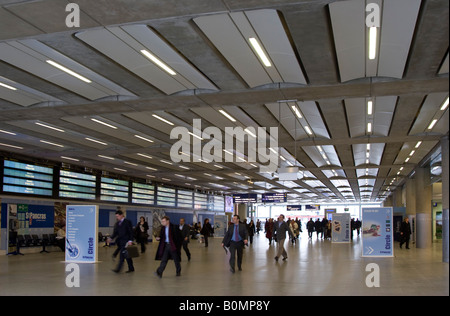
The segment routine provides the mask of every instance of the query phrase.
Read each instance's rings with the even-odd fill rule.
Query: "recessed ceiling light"
[[[421,145],[422,141],[418,141],[415,146],[416,149]]]
[[[264,52],[261,46],[257,40],[256,38],[249,38],[249,40],[252,46],[256,52],[263,64],[267,67],[271,67],[271,64],[268,58]]]
[[[429,126],[428,127],[429,130],[431,130],[437,122],[438,120],[437,119],[433,119]]]
[[[61,156],[62,159],[71,160],[71,161],[75,161],[79,162],[80,160],[79,159],[63,156]]]
[[[370,123],[367,123],[367,132],[370,133],[372,132],[372,123],[368,122]]]
[[[372,60],[376,58],[377,42],[377,28],[375,27],[370,27],[369,30],[369,59]]]
[[[449,97],[447,97],[447,98],[443,104],[442,105],[440,109],[440,110],[444,111],[448,106],[449,104]]]
[[[161,159],[160,158],[160,162],[162,162],[166,164],[173,165],[173,163],[169,161]]]
[[[153,144],[154,141],[145,137],[138,135],[134,135],[135,137],[146,141],[148,142],[152,142]]]
[[[309,126],[305,125],[304,127],[306,131],[309,135],[312,135],[313,134],[312,131]]]
[[[134,166],[138,166],[138,164],[133,163],[126,161],[124,161],[124,163],[130,165]]]
[[[16,88],[11,86],[0,82],[0,87],[2,87],[15,91],[18,89]]]
[[[155,114],[152,114],[153,117],[157,118],[157,119],[162,121],[172,126],[175,124]]]
[[[127,170],[119,168],[114,167],[114,169],[119,171],[126,172],[127,172]]]
[[[63,130],[49,125],[39,122],[35,122],[35,124],[49,129],[55,130],[61,132],[66,132]]]
[[[107,159],[111,160],[115,160],[115,158],[107,156],[102,155],[98,155],[98,157]]]
[[[138,155],[149,159],[153,159],[154,158],[150,156],[145,154],[139,153],[136,154]]]
[[[51,60],[46,60],[46,62],[55,67],[69,74],[70,75],[87,83],[91,83],[92,81],[71,70]]]
[[[255,138],[258,137],[250,130],[248,129],[250,128],[247,128],[243,130],[251,136]]]
[[[371,100],[370,99],[367,103],[367,115],[372,115],[373,113],[373,101]]]
[[[109,127],[115,129],[117,129],[117,127],[102,121],[94,118],[91,118],[91,120],[95,122]]]
[[[297,117],[301,119],[302,117],[302,116],[299,110],[296,105],[292,105],[291,107],[294,112],[295,113]]]
[[[19,149],[23,149],[23,147],[16,146],[2,143],[0,143],[0,146],[10,147],[12,148]]]
[[[3,130],[0,129],[0,132],[3,133],[13,135],[18,135],[15,133]]]
[[[188,132],[188,134],[192,135],[192,136],[197,138],[198,139],[203,140],[203,138],[191,132]]]
[[[54,146],[59,147],[64,147],[63,145],[47,141],[44,140],[40,140],[40,142]]]
[[[176,74],[176,72],[174,71],[168,66],[160,60],[155,56],[146,50],[141,50],[140,52],[154,63],[168,73],[173,76],[177,75]]]
[[[104,142],[90,138],[86,137],[85,139],[92,142],[99,143],[99,144],[107,146],[108,144]]]
[[[146,166],[145,168],[153,171],[157,171],[157,169],[155,168]]]
[[[235,119],[225,111],[221,109],[218,111],[230,120],[230,121],[235,122],[236,122],[236,119]]]

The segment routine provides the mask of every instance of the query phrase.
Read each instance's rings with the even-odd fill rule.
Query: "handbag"
[[[137,245],[133,244],[134,245],[129,245],[124,248],[123,253],[125,258],[134,258],[139,257],[139,251]]]

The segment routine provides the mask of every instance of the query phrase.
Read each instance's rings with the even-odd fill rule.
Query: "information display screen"
[[[155,189],[154,185],[153,185],[134,182],[132,184],[132,203],[143,204],[153,204],[155,203],[154,199],[155,195],[154,191]]]
[[[257,194],[239,194],[237,195],[233,195],[233,202],[236,203],[257,203]]]
[[[157,195],[157,205],[168,206],[176,206],[176,190],[172,188],[170,188],[158,186]]]
[[[193,191],[179,190],[178,189],[177,196],[177,205],[178,207],[191,208],[192,210],[193,206]]]
[[[4,160],[3,192],[20,193],[27,194],[51,196],[53,191],[53,168],[45,167],[32,164],[17,162],[8,160]]]
[[[59,187],[59,196],[66,198],[73,198],[94,200],[96,197],[96,176],[93,175],[74,172],[64,170],[60,170]]]
[[[100,199],[104,201],[108,201],[121,202],[128,203],[129,194],[128,189],[129,191],[128,185],[129,185],[128,181],[102,177],[101,178],[100,195]]]
[[[287,202],[287,194],[285,193],[264,193],[266,194],[262,194],[262,202],[273,203],[282,203]]]
[[[204,194],[196,192],[194,194],[194,208],[197,209],[204,209],[206,210],[208,206],[208,203],[207,194]]]

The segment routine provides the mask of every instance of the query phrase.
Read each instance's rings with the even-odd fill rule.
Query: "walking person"
[[[277,256],[276,254],[275,259],[277,262],[279,258],[282,254],[284,262],[287,258],[287,253],[284,247],[284,245],[286,237],[286,232],[289,232],[289,228],[287,223],[284,220],[284,215],[281,214],[278,218],[278,220],[274,225],[274,235],[276,239],[277,245]]]
[[[139,222],[136,226],[135,230],[135,234],[136,242],[141,245],[141,253],[145,253],[146,247],[147,242],[148,244],[148,232],[149,226],[144,217],[142,216],[141,215]]]
[[[326,217],[324,217],[322,221],[322,229],[321,236],[322,240],[324,237],[325,239],[327,238],[328,228],[328,221]]]
[[[182,241],[182,246],[188,258],[188,260],[189,262],[191,258],[191,254],[188,248],[190,231],[190,227],[186,224],[185,225],[185,220],[186,219],[182,218],[180,220],[179,230],[180,229]]]
[[[240,272],[242,269],[242,263],[243,251],[244,247],[248,242],[248,230],[246,224],[240,223],[240,219],[239,215],[233,215],[232,223],[229,227],[222,241],[222,246],[228,247],[230,251],[230,258],[229,262],[230,266],[230,271],[235,274],[236,253],[237,255],[237,266]]]
[[[213,229],[210,223],[208,218],[207,217],[204,221],[204,222],[203,226],[201,230],[201,234],[204,236],[205,246],[206,247],[208,247],[208,237],[213,233]]]
[[[265,229],[266,237],[269,241],[269,245],[270,247],[273,237],[273,229],[274,225],[273,220],[271,217],[265,224]]]
[[[312,237],[315,227],[314,223],[311,217],[310,219],[307,223],[306,226],[308,231],[308,235],[309,239],[312,239]]]
[[[319,234],[322,230],[322,224],[319,218],[317,218],[314,224],[315,232],[316,230],[316,235],[317,239],[319,238]]]
[[[247,226],[248,230],[249,241],[251,245],[253,242],[253,237],[255,233],[256,232],[255,227],[253,220],[251,220]]]
[[[400,249],[405,242],[406,244],[406,249],[410,249],[409,246],[410,237],[411,233],[412,233],[410,224],[409,223],[409,218],[407,217],[406,216],[404,220],[401,224],[400,231],[401,236],[400,247]]]
[[[176,270],[176,275],[180,277],[181,269],[180,261],[181,249],[181,242],[182,244],[180,228],[175,225],[170,223],[170,219],[168,216],[164,216],[161,220],[161,224],[162,226],[159,237],[156,237],[156,240],[160,242],[156,253],[155,260],[161,260],[161,264],[155,273],[161,279],[166,266],[169,259],[173,259],[175,264]]]
[[[116,238],[116,243],[118,247],[120,253],[120,257],[119,262],[117,266],[113,271],[118,273],[122,270],[123,264],[126,259],[128,268],[127,274],[128,273],[135,271],[132,258],[125,257],[126,250],[126,246],[132,244],[133,238],[133,229],[132,224],[130,220],[126,219],[122,211],[118,210],[115,214],[117,221],[114,227],[113,234],[109,237],[109,241],[110,241]]]

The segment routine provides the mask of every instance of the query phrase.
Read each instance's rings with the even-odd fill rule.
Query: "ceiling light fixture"
[[[440,109],[442,111],[446,110],[447,106],[448,108],[449,102],[449,97],[447,97],[447,98],[443,104],[442,105]]]
[[[107,156],[102,155],[98,155],[98,157],[111,160],[115,160],[115,158]]]
[[[134,135],[135,137],[146,141],[149,142],[153,142],[151,143],[155,142],[152,140],[139,135]]]
[[[16,146],[2,143],[0,143],[0,146],[10,147],[12,148],[19,149],[23,149],[23,147]]]
[[[153,117],[157,118],[157,119],[166,123],[172,126],[175,124],[155,114],[152,114]]]
[[[92,142],[99,143],[99,144],[107,146],[108,144],[104,142],[90,138],[86,137],[85,139]]]
[[[431,130],[437,122],[439,120],[437,119],[433,119],[429,126],[428,125],[428,130]]]
[[[65,72],[74,77],[87,83],[91,83],[92,81],[71,70],[51,60],[46,60],[47,63]]]
[[[370,99],[367,103],[367,115],[372,115],[373,113],[373,101],[371,100]]]
[[[43,124],[45,123],[35,122],[35,124],[49,129],[55,130],[61,132],[66,132],[63,130],[49,125]]]
[[[369,30],[369,58],[370,60],[374,60],[376,58],[377,42],[377,28],[375,27],[370,27]]]
[[[61,156],[62,160],[63,159],[79,162],[81,160],[77,159],[65,156]]]
[[[117,129],[117,127],[102,121],[94,118],[91,118],[91,120],[97,123],[104,125],[113,129]]]
[[[416,150],[422,143],[422,141],[418,141],[415,146]]]
[[[0,87],[2,87],[15,91],[18,89],[16,88],[11,86],[0,82]]]
[[[18,135],[15,133],[3,130],[0,129],[0,132],[3,133],[13,135]]]
[[[153,159],[154,158],[150,156],[145,154],[139,153],[136,154],[138,155],[149,159]]]
[[[43,140],[40,140],[41,143],[43,143],[58,147],[64,147],[63,145],[47,141]]]
[[[291,107],[294,112],[299,119],[303,118],[302,117],[302,116],[299,110],[296,105],[292,105]]]
[[[230,115],[228,113],[221,109],[220,111],[219,109],[219,112],[230,120],[230,121],[235,122],[236,122],[236,119],[235,119]]]
[[[368,122],[370,123],[367,123],[367,131],[368,133],[372,133],[372,123]]]
[[[160,60],[155,56],[146,50],[142,49],[144,50],[140,50],[141,54],[142,54],[149,59],[158,66],[171,75],[174,76],[176,75],[176,72]]]
[[[243,130],[251,136],[255,138],[257,138],[257,137],[253,132],[248,129],[250,128],[247,128]]]
[[[268,58],[264,52],[262,48],[256,38],[249,38],[249,40],[252,46],[256,52],[263,64],[267,67],[271,67],[271,64]]]
[[[312,131],[309,126],[305,125],[304,127],[306,131],[309,135],[312,135],[313,134]]]

